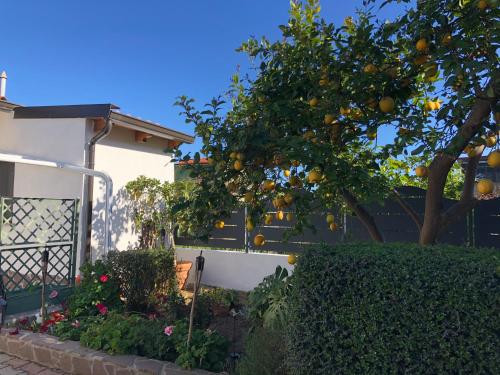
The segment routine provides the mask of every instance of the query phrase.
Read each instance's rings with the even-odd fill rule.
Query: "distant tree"
[[[189,201],[197,192],[195,181],[161,182],[157,179],[141,176],[136,179],[127,183],[126,188],[132,203],[136,228],[140,230],[140,247],[145,248],[151,248],[160,246],[164,246],[170,248],[174,246],[174,231],[176,227],[182,232],[188,230],[190,225],[190,213],[188,204],[183,210],[178,209],[179,205]],[[163,236],[163,243],[161,240]]]

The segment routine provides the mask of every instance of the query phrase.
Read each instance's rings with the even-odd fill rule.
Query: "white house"
[[[193,143],[193,137],[152,122],[121,113],[115,105],[107,104],[44,106],[21,106],[5,100],[5,77],[1,77],[3,90],[0,94],[0,154],[5,157],[0,162],[0,196],[43,198],[78,198],[80,202],[79,258],[83,259],[82,255],[91,249],[94,256],[104,249],[105,186],[101,179],[60,168],[54,168],[17,162],[13,159],[5,158],[6,155],[20,156],[24,160],[38,160],[90,169],[107,173],[112,180],[113,190],[111,198],[110,233],[110,248],[123,250],[137,246],[138,236],[134,229],[123,186],[140,175],[157,178],[163,181],[174,181],[174,165],[171,161],[173,149],[184,143]]]

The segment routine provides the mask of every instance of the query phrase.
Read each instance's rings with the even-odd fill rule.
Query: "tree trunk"
[[[444,150],[437,153],[429,167],[428,185],[425,202],[425,214],[419,241],[420,245],[430,245],[435,243],[440,232],[453,221],[466,213],[468,208],[472,208],[470,195],[473,188],[476,166],[477,164],[471,165],[471,169],[466,172],[466,179],[464,189],[461,200],[451,207],[447,212],[443,214],[442,207],[445,184],[449,172],[461,153],[480,129],[484,120],[490,113],[492,104],[490,100],[477,98],[475,103],[467,119],[457,133],[450,141]],[[470,164],[478,161],[479,157],[475,160],[469,160]]]
[[[373,217],[365,208],[361,206],[357,200],[348,190],[342,189],[341,192],[344,199],[349,208],[355,213],[357,217],[365,227],[373,240],[377,242],[384,242],[383,237],[377,226]]]
[[[174,238],[174,234],[173,232],[175,227],[172,223],[168,223],[165,228],[164,244],[165,249],[169,250],[173,248],[174,248],[175,244]]]

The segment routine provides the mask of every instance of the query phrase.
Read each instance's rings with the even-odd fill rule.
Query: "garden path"
[[[11,356],[0,352],[0,375],[63,375],[67,374],[59,370],[55,370],[38,364]]]

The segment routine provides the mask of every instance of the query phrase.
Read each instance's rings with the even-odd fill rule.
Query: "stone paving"
[[[48,368],[35,363],[14,357],[0,352],[0,375],[64,375],[68,375],[61,371]]]

